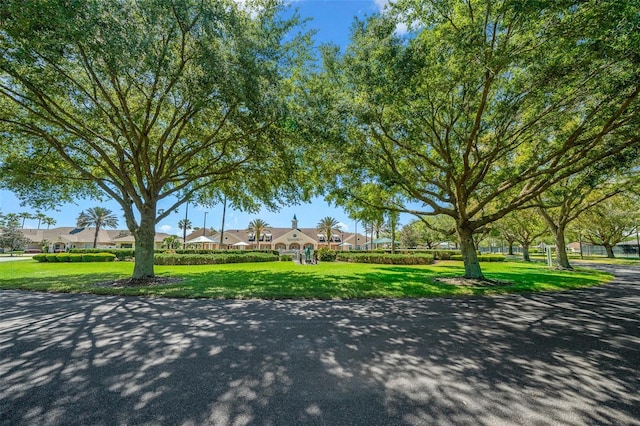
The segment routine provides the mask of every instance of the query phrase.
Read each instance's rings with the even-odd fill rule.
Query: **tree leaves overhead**
[[[351,204],[353,199],[367,201],[372,185],[382,189],[396,188],[405,202],[403,210],[419,216],[445,214],[454,218],[460,239],[471,239],[474,232],[514,210],[523,208],[552,184],[640,142],[638,123],[640,84],[637,37],[639,1],[564,1],[556,2],[511,0],[429,1],[401,0],[391,3],[388,13],[355,23],[351,43],[344,56],[333,50],[325,50],[325,73],[318,79],[333,88],[333,95],[322,90],[322,97],[332,103],[333,114],[326,114],[341,125],[324,125],[328,129],[343,128],[332,133],[333,148],[343,161],[332,184],[337,198]],[[395,31],[400,23],[408,24],[411,33],[403,37]],[[480,276],[479,267],[466,275]],[[472,244],[461,244],[463,251]]]
[[[188,199],[209,203],[225,196],[235,205],[254,210],[260,203],[272,207],[306,197],[297,180],[301,175],[295,148],[298,135],[284,124],[294,115],[289,104],[294,75],[308,62],[309,35],[300,31],[298,17],[282,18],[282,3],[270,0],[256,0],[242,5],[232,0],[87,0],[15,1],[0,3],[0,137],[4,146],[18,139],[21,143],[14,152],[0,151],[0,168],[12,178],[3,183],[31,203],[53,202],[65,199],[82,188],[93,196],[97,190],[120,203],[130,232],[152,243],[153,226]],[[18,164],[29,163],[38,176],[49,175],[52,167],[63,172],[64,178],[31,179]],[[157,202],[175,196],[176,202],[156,217]],[[66,187],[60,196],[47,199],[47,189]]]

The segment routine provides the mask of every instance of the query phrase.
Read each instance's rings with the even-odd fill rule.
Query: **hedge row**
[[[270,262],[279,260],[279,256],[272,253],[258,252],[251,252],[247,253],[228,253],[206,254],[156,254],[154,257],[154,265],[198,265],[217,264],[238,263],[261,262]]]
[[[420,255],[425,254],[433,256],[434,260],[450,260],[452,256],[461,254],[460,250],[431,249],[396,249],[394,254],[413,255]],[[356,253],[372,253],[379,254],[381,253],[392,254],[390,249],[376,249],[378,250],[358,251]],[[338,251],[338,253],[343,253],[342,251]]]
[[[176,254],[236,254],[259,253],[265,253],[274,255],[279,256],[279,251],[275,250],[259,250],[255,249],[245,250],[237,249],[231,250],[227,250],[213,249],[209,250],[195,249],[179,249],[175,250],[170,250]],[[167,250],[162,250],[163,252]]]
[[[421,265],[432,264],[434,261],[434,256],[430,254],[398,254],[376,253],[368,253],[338,252],[336,259],[339,261],[355,263],[391,264],[402,265]]]
[[[154,252],[157,254],[176,254],[180,255],[191,254],[201,254],[205,255],[218,254],[235,254],[258,253],[267,253],[275,255],[279,255],[278,250],[209,250],[193,249],[181,250],[183,249],[173,250],[161,249]],[[123,260],[127,258],[132,258],[136,255],[134,249],[94,249],[90,248],[80,249],[76,248],[69,251],[71,253],[113,253],[119,260]]]
[[[492,254],[488,254],[486,255],[478,255],[478,260],[482,262],[501,262],[506,260],[505,256],[503,255]],[[455,255],[451,257],[451,260],[457,260],[462,261],[464,256],[460,255]]]
[[[46,262],[50,263],[59,262],[110,262],[115,260],[116,256],[111,253],[101,253],[46,253],[34,255],[33,259],[39,262]]]
[[[80,249],[76,248],[71,250],[70,248],[69,253],[93,254],[96,253],[108,253],[112,254],[119,260],[125,260],[126,258],[130,258],[134,257],[134,249],[91,249],[93,248],[85,249]]]

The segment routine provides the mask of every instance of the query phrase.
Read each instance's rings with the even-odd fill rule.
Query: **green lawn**
[[[640,265],[640,259],[636,257],[624,257],[608,258],[605,256],[583,256],[583,259],[575,255],[569,255],[569,262],[572,266],[575,264],[579,266],[582,263],[596,263],[618,265]],[[537,261],[546,262],[546,256],[538,255],[532,255],[530,259]],[[513,258],[521,259],[521,256],[515,255]],[[555,254],[553,258],[554,264],[556,261]]]
[[[172,284],[131,288],[98,287],[93,284],[129,277],[134,264],[126,262],[102,263],[38,263],[34,261],[0,262],[0,288],[60,292],[80,292],[116,295],[144,295],[164,297],[213,298],[257,298],[272,299],[311,298],[320,299],[425,297],[516,292],[561,290],[596,285],[612,280],[612,276],[601,272],[581,269],[573,272],[550,270],[540,264],[528,264],[515,262],[497,263],[483,263],[483,270],[488,278],[512,282],[512,285],[500,287],[466,287],[433,282],[438,277],[463,275],[463,264],[458,261],[443,261],[431,266],[404,266],[334,263],[322,263],[318,265],[297,265],[291,262],[280,262],[190,266],[155,266],[156,275],[183,278],[181,282]]]

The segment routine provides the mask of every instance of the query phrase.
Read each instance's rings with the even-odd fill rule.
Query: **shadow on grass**
[[[223,298],[304,299],[338,299],[361,298],[416,297],[463,294],[470,294],[454,286],[432,283],[434,273],[418,269],[400,269],[382,269],[378,272],[367,272],[352,274],[336,275],[316,273],[309,270],[300,272],[292,271],[273,272],[268,270],[244,271],[236,271],[222,270],[201,272],[191,275],[187,273],[182,274],[183,282],[159,287],[118,289],[116,294],[137,295],[157,295],[168,297]]]
[[[501,266],[485,266],[486,277],[514,283],[512,285],[500,287],[490,286],[460,286],[434,281],[437,277],[463,275],[462,265],[438,264],[437,269],[405,266],[372,266],[363,270],[356,268],[337,271],[310,267],[294,270],[275,270],[260,266],[255,269],[194,269],[182,267],[168,271],[159,269],[157,276],[181,277],[183,281],[164,285],[140,287],[103,287],[95,284],[129,277],[126,271],[57,275],[52,271],[48,276],[32,274],[27,277],[0,279],[0,288],[5,288],[60,292],[89,292],[97,294],[112,295],[241,299],[253,298],[270,299],[338,299],[361,298],[389,298],[447,296],[568,289],[598,284],[604,276],[587,272],[556,272],[529,265],[514,264],[512,270],[506,270]]]
[[[111,281],[128,277],[130,274],[102,272],[98,273],[83,273],[59,275],[52,274],[45,276],[34,276],[15,278],[4,278],[0,279],[0,289],[15,289],[35,291],[64,292],[90,292],[94,293],[95,284]]]

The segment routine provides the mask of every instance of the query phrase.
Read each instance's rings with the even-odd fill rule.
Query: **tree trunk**
[[[473,238],[473,231],[466,228],[458,228],[457,231],[465,269],[465,278],[480,279],[484,279],[480,266]]]
[[[529,245],[527,244],[522,244],[522,246],[523,254],[522,252],[523,257],[523,261],[531,262],[529,251]]]
[[[514,254],[513,251],[514,242],[513,241],[509,241],[508,244],[508,253],[509,255],[513,255]]]
[[[132,280],[144,280],[154,277],[154,252],[155,246],[154,242],[155,234],[155,209],[149,208],[145,208],[141,215],[140,224],[134,235],[135,239],[135,263]]]
[[[99,228],[100,227],[96,226],[95,234],[94,235],[93,248],[95,249],[97,246],[98,232],[99,234]]]
[[[396,235],[396,231],[395,229],[396,225],[395,214],[391,212],[391,240],[392,238],[391,246],[391,250],[392,254],[395,254],[396,249],[395,245]]]
[[[604,246],[606,250],[607,258],[615,258],[615,256],[613,250],[613,246],[609,245],[604,245]]]
[[[567,269],[571,270],[573,269],[569,262],[566,248],[565,235],[565,231],[564,226],[559,226],[554,234],[557,252],[556,257],[558,263],[558,267],[562,269]]]

